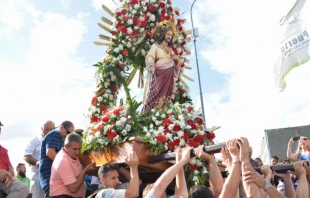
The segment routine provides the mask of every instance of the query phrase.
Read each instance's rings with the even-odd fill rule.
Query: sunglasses
[[[307,141],[308,139],[306,136],[305,138],[301,138],[300,141]]]
[[[65,129],[68,136],[70,133],[71,132],[67,129],[68,128],[64,126]]]

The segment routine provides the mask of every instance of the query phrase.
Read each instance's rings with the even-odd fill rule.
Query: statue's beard
[[[167,38],[165,38],[165,40],[169,46],[171,43],[171,38],[170,40]]]
[[[26,177],[26,173],[24,172],[19,172],[19,176],[22,176],[20,177],[25,178]]]

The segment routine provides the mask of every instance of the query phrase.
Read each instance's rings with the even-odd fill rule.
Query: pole
[[[201,85],[200,75],[198,59],[197,54],[196,41],[196,37],[197,36],[193,35],[194,39],[194,45],[195,51],[196,63],[198,75],[198,79],[200,94],[201,105],[202,111],[202,115],[204,122],[205,124],[206,122],[204,110],[204,105],[202,92]],[[191,15],[192,31],[194,31],[194,24],[193,20],[192,11],[194,5],[196,1],[197,0],[194,0],[191,6],[191,11],[190,9]],[[204,123],[204,127],[206,130],[206,126]]]

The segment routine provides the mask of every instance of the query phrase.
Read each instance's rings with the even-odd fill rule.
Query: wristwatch
[[[240,162],[238,158],[232,158],[232,163],[236,163]]]
[[[271,183],[266,181],[265,184],[264,191],[267,191],[271,186],[272,188],[272,184]]]

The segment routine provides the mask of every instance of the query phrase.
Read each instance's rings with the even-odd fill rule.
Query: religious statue
[[[156,108],[163,108],[166,103],[172,103],[174,99],[174,95],[176,91],[176,81],[178,77],[180,69],[180,66],[184,63],[184,59],[181,58],[174,54],[171,48],[173,42],[177,37],[177,33],[176,28],[173,22],[167,21],[159,23],[157,31],[158,30],[160,31],[160,35],[157,39],[157,41],[152,45],[150,50],[146,56],[145,60],[148,71],[149,79],[149,88],[146,97],[144,101],[144,105],[142,111],[142,115],[149,115],[151,109]]]

